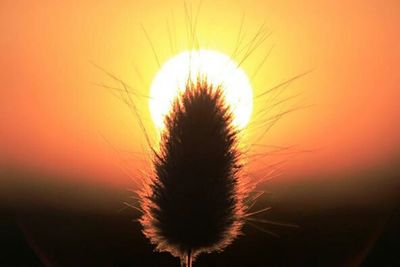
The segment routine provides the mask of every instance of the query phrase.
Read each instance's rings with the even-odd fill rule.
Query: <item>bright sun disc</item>
[[[210,50],[197,50],[195,51],[186,51],[175,56],[168,60],[161,68],[156,75],[151,85],[149,105],[152,118],[157,128],[162,129],[164,126],[164,119],[170,110],[172,103],[177,96],[184,91],[189,76],[194,83],[199,75],[206,78],[208,82],[214,86],[221,86],[227,104],[231,107],[234,117],[233,124],[240,129],[244,128],[249,121],[252,112],[253,104],[253,97],[251,85],[244,71],[228,56],[218,52]]]

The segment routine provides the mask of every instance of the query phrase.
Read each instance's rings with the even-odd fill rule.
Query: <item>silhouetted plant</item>
[[[185,92],[175,100],[171,110],[165,119],[165,127],[162,133],[159,151],[154,154],[154,177],[142,193],[141,207],[143,214],[140,220],[145,235],[155,245],[158,251],[168,251],[173,255],[181,258],[184,266],[191,266],[191,262],[199,253],[206,252],[221,251],[227,246],[239,235],[244,222],[245,206],[243,201],[249,191],[245,189],[240,178],[241,174],[240,152],[238,148],[238,131],[232,124],[233,116],[229,106],[225,103],[221,88],[208,84],[205,79],[200,79],[195,83],[188,81]]]

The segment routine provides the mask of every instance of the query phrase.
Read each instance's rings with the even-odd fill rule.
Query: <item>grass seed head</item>
[[[207,80],[198,78],[197,82],[188,81],[185,91],[175,99],[170,112],[165,119],[165,127],[162,133],[159,152],[155,152],[153,163],[154,175],[142,197],[141,207],[144,212],[140,220],[145,235],[156,247],[160,251],[169,251],[172,255],[183,258],[189,254],[194,257],[203,252],[221,251],[233,241],[240,233],[243,223],[245,189],[241,184],[241,171],[240,152],[238,148],[238,131],[232,124],[233,115],[230,108],[225,102],[221,87],[207,83]]]

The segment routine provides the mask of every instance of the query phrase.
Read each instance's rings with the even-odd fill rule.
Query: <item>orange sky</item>
[[[0,62],[0,115],[2,123],[0,130],[0,168],[15,167],[84,175],[96,181],[122,185],[128,180],[118,166],[123,166],[133,172],[144,165],[149,158],[141,153],[132,155],[125,151],[144,152],[145,141],[134,117],[126,106],[111,94],[110,90],[95,86],[94,82],[116,86],[114,82],[89,62],[94,62],[117,75],[141,93],[148,94],[150,82],[158,68],[152,50],[141,28],[143,23],[162,63],[172,55],[187,48],[183,1],[110,1],[106,3],[95,1],[64,1],[57,3],[50,1],[3,1],[0,5],[0,48],[2,56]],[[292,113],[280,121],[259,143],[271,145],[295,145],[299,149],[316,151],[309,153],[300,153],[293,157],[286,157],[285,175],[293,177],[363,168],[390,160],[400,153],[400,112],[398,103],[400,98],[400,49],[399,45],[400,27],[400,3],[396,1],[315,1],[217,1],[204,1],[200,10],[197,32],[201,46],[230,54],[235,47],[241,16],[245,14],[244,32],[249,39],[263,22],[273,33],[242,66],[249,76],[273,44],[271,56],[255,78],[251,80],[255,95],[297,74],[313,69],[311,73],[290,85],[281,97],[302,93],[293,103],[312,107]],[[137,104],[150,135],[154,137],[155,133],[149,114],[147,99],[140,98]],[[167,28],[167,20],[176,37],[176,45],[171,49]],[[269,103],[256,103],[256,111]],[[195,0],[192,9],[198,8]],[[258,134],[251,131],[250,136]]]

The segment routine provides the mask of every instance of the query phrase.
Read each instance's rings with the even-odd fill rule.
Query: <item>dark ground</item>
[[[222,253],[202,255],[195,261],[194,267],[250,266],[254,267],[271,266],[400,266],[400,206],[399,167],[383,169],[378,168],[374,171],[369,170],[356,176],[350,175],[344,179],[323,179],[305,182],[282,182],[280,186],[270,184],[271,194],[266,194],[259,202],[257,209],[270,205],[272,209],[260,217],[298,224],[299,228],[290,228],[271,226],[267,228],[281,234],[281,238],[275,238],[248,226],[244,227],[244,234]],[[170,266],[179,267],[179,261],[168,254],[153,252],[153,248],[143,236],[138,223],[131,221],[139,216],[133,209],[124,208],[123,202],[127,195],[112,192],[109,188],[78,183],[64,183],[44,177],[41,182],[37,175],[29,174],[2,173],[3,180],[0,192],[0,267],[25,266],[29,267],[42,266]],[[30,177],[22,180],[15,177]]]
[[[363,266],[400,266],[400,211],[398,205],[396,210],[389,214],[374,210],[327,210],[314,213],[288,212],[274,215],[274,217],[289,218],[302,227],[295,229],[270,227],[281,234],[281,238],[275,238],[248,227],[244,229],[245,236],[241,237],[221,254],[200,255],[194,266],[348,266],[358,266],[361,262]],[[0,266],[179,266],[178,260],[165,253],[155,253],[142,235],[138,224],[131,221],[136,215],[126,211],[113,215],[86,213],[54,212],[41,210],[13,214],[2,214],[0,228],[1,239]]]

